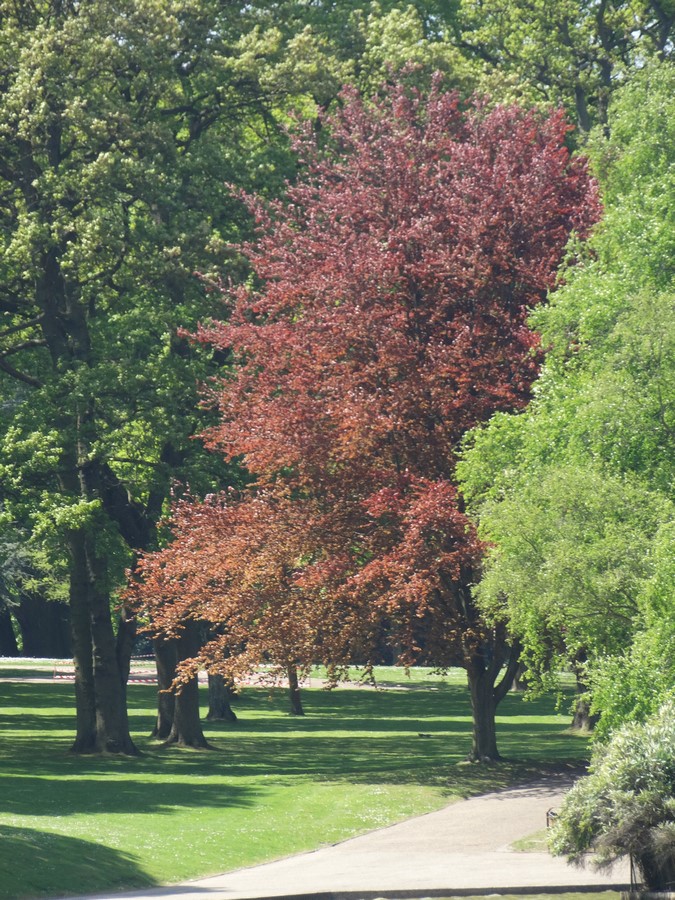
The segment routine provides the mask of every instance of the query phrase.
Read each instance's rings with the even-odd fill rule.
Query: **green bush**
[[[647,887],[661,890],[675,887],[675,699],[671,698],[654,717],[641,724],[630,723],[615,732],[607,743],[596,745],[589,776],[580,779],[564,800],[549,843],[554,854],[565,855],[573,861],[579,861],[585,852],[593,850],[597,866],[608,865],[623,856],[631,855]]]

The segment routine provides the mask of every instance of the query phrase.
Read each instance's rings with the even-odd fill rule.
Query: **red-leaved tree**
[[[473,759],[496,759],[495,708],[511,682],[506,634],[483,623],[471,597],[483,550],[454,485],[456,455],[464,433],[499,410],[516,410],[527,403],[540,359],[537,336],[527,327],[527,312],[551,291],[570,233],[584,236],[600,214],[596,190],[583,159],[571,159],[564,143],[568,128],[560,111],[549,116],[513,108],[465,105],[436,85],[427,98],[398,86],[371,104],[346,91],[342,110],[324,120],[322,150],[309,134],[297,141],[304,172],[282,202],[247,200],[259,226],[259,240],[245,247],[256,282],[227,292],[228,321],[203,325],[197,338],[233,354],[232,372],[210,391],[220,422],[204,436],[209,449],[242,460],[256,479],[247,496],[229,504],[226,498],[183,511],[176,542],[155,559],[146,559],[144,597],[167,628],[187,615],[219,623],[229,635],[239,627],[249,647],[258,626],[273,615],[291,658],[345,661],[357,645],[362,658],[386,632],[404,663],[413,663],[422,649],[439,664],[461,663],[467,670],[474,712]],[[189,543],[201,560],[200,588],[189,590],[189,604],[167,601],[167,584],[179,585]]]

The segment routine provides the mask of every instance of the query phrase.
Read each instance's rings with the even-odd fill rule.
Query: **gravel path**
[[[573,867],[544,853],[526,853],[510,850],[511,842],[545,828],[547,809],[557,806],[571,783],[569,776],[551,776],[538,782],[458,802],[441,810],[318,850],[177,886],[117,894],[98,894],[96,900],[171,898],[178,900],[246,900],[283,897],[323,900],[365,900],[377,897],[438,896],[456,893],[496,893],[545,891],[565,889],[620,889],[629,883],[628,865],[617,866],[609,874]]]

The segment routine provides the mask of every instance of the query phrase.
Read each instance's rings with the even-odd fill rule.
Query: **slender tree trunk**
[[[151,736],[164,741],[169,738],[174,723],[175,703],[175,694],[171,687],[176,674],[176,668],[178,659],[176,642],[159,637],[153,641],[157,669],[158,689],[158,713],[156,723]]]
[[[0,656],[11,657],[17,657],[20,655],[9,611],[5,608],[0,608]]]
[[[511,690],[515,692],[522,693],[528,689],[528,683],[526,675],[526,670],[524,664],[519,664],[515,674]]]
[[[573,664],[573,669],[576,679],[576,692],[577,698],[571,727],[572,729],[584,732],[592,731],[597,723],[598,716],[590,713],[590,706],[587,696],[588,687],[584,682],[584,665],[587,660],[586,652],[582,650],[577,655]]]
[[[290,661],[287,666],[287,671],[289,687],[290,711],[291,715],[298,716],[304,716],[304,711],[301,700],[301,694],[299,684],[297,666]]]
[[[117,662],[124,690],[126,695],[126,687],[129,677],[131,665],[131,660],[137,632],[137,625],[136,618],[126,606],[123,606],[120,613],[115,649]]]
[[[231,722],[237,722],[237,716],[231,707],[232,689],[232,682],[228,680],[221,674],[208,674],[208,683],[209,709],[206,720],[221,720]]]
[[[172,728],[166,743],[203,749],[211,749],[203,733],[200,720],[199,697],[199,687],[197,675],[188,682],[180,687],[175,696],[174,716]],[[196,624],[192,622],[187,622],[180,637],[176,641],[179,659],[185,659],[193,657],[199,650],[199,641]]]

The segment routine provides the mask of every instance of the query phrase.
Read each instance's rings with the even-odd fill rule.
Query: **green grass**
[[[547,852],[548,848],[547,837],[547,831],[544,829],[523,837],[512,844],[511,848],[517,851],[524,852]]]
[[[577,761],[586,754],[586,741],[567,733],[568,716],[556,714],[550,698],[528,703],[510,695],[499,709],[500,750],[511,762],[491,767],[459,765],[469,750],[471,719],[466,689],[456,682],[416,671],[414,681],[402,681],[400,670],[382,671],[383,691],[359,687],[304,691],[305,719],[288,717],[284,691],[246,688],[237,703],[238,725],[206,724],[206,732],[217,753],[164,749],[146,739],[153,721],[155,688],[133,684],[129,689],[132,730],[144,754],[138,759],[76,757],[67,753],[73,737],[73,685],[66,683],[0,683],[0,898],[43,897],[173,882],[198,877],[306,850],[438,808],[456,798],[511,783],[549,766]]]
[[[512,895],[490,894],[489,897],[498,897],[502,900],[521,900],[525,897],[529,900],[562,900],[595,900],[617,900],[621,897],[620,893],[611,891],[581,892],[566,891],[562,893],[550,894],[528,894]],[[469,896],[463,895],[460,900],[485,900],[485,895],[475,896],[476,895]],[[452,897],[445,897],[438,900],[458,900],[458,898]],[[387,900],[383,896],[382,900]]]

